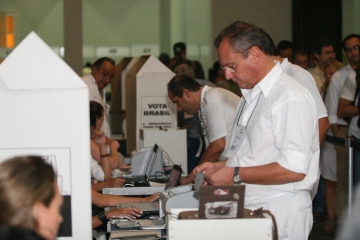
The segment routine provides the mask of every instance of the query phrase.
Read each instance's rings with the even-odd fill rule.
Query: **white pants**
[[[308,239],[313,223],[312,207],[312,203],[309,191],[300,191],[296,193],[286,194],[282,196],[278,196],[273,198],[267,198],[266,201],[263,200],[247,202],[245,204],[245,208],[249,208],[251,209],[263,207],[263,209],[268,210],[274,215],[276,221],[278,234],[278,239],[291,240],[303,240]]]

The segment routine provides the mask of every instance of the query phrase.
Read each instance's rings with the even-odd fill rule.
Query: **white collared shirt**
[[[240,119],[241,123],[247,125],[247,131],[241,146],[233,159],[228,159],[226,165],[231,167],[238,166],[245,167],[260,166],[275,162],[281,166],[291,171],[306,174],[305,178],[301,181],[297,182],[278,185],[246,184],[246,201],[265,198],[286,192],[296,192],[300,190],[312,190],[319,177],[319,145],[318,122],[315,102],[309,91],[290,76],[284,73],[278,62],[269,73],[252,89],[242,90],[243,96],[238,106],[238,114],[242,105],[246,102]],[[239,127],[235,123],[233,129],[231,140],[232,141],[236,132]],[[257,96],[260,96],[259,101],[256,106]],[[252,113],[251,120],[247,122]]]
[[[236,115],[237,106],[240,100],[239,96],[225,89],[221,88],[215,88],[204,86],[202,90],[201,95],[200,122],[205,133],[206,141],[206,148],[212,142],[221,138],[225,137],[226,144],[223,152],[219,158],[220,161],[226,159],[224,154],[230,140],[230,135],[232,130],[232,126]]]
[[[332,79],[331,77],[330,84],[328,90],[328,92],[325,98],[325,104],[328,110],[330,124],[333,124],[348,125],[348,124],[344,119],[339,117],[337,114],[338,108],[338,104],[342,88],[346,80],[350,73],[354,74],[355,72],[351,67],[349,64],[348,65],[342,68],[333,74]]]
[[[321,96],[317,87],[315,79],[313,77],[308,71],[297,65],[290,63],[286,57],[281,63],[281,66],[285,73],[292,77],[296,80],[310,92],[314,99],[316,104],[317,110],[318,119],[320,119],[328,116],[328,112],[326,108],[323,100]]]
[[[353,71],[351,72],[350,72],[344,84],[341,92],[340,97],[341,98],[351,101],[351,102],[354,101],[354,105],[357,106],[358,104],[358,100],[360,93],[357,96],[355,100],[355,96],[357,84],[356,81],[356,73],[357,72]],[[359,116],[355,116],[351,118],[351,121],[349,127],[349,135],[353,135],[357,138],[360,138],[360,130],[358,126],[357,127],[357,122],[359,118]]]
[[[103,106],[104,110],[104,119],[101,130],[105,133],[106,136],[111,137],[110,133],[111,134],[109,122],[109,113],[110,107],[106,102],[106,93],[104,89],[100,92],[98,88],[98,86],[94,78],[91,73],[87,75],[82,77],[81,77],[88,87],[89,91],[89,101],[96,101],[100,103]]]

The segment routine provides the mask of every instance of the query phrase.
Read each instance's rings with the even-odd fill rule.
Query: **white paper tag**
[[[246,126],[242,125],[241,124],[238,128],[237,126],[237,131],[235,137],[233,138],[228,151],[226,154],[227,157],[231,159],[233,159],[240,148],[241,145],[245,137],[246,133]]]

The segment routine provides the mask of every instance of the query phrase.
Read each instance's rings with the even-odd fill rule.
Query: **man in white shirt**
[[[102,105],[104,109],[105,115],[102,127],[102,131],[104,132],[107,137],[110,137],[111,132],[109,122],[109,116],[110,106],[106,102],[106,93],[105,88],[113,79],[115,71],[115,62],[112,58],[104,57],[95,61],[92,67],[92,72],[87,75],[82,77],[82,79],[87,85],[89,89],[89,101],[93,100],[98,102]]]
[[[355,72],[350,72],[343,86],[340,97],[338,108],[338,113],[339,117],[351,117],[351,121],[349,127],[349,135],[351,135],[354,141],[360,143],[360,129],[358,124],[359,116],[358,104],[360,91],[356,91],[357,87],[357,83],[360,79],[360,69],[356,69]],[[360,183],[360,151],[355,148],[355,153],[353,158],[354,162],[354,184]]]
[[[224,151],[229,144],[230,137],[237,107],[240,98],[235,94],[225,89],[219,88],[214,88],[206,86],[201,86],[195,79],[188,75],[182,74],[172,78],[168,84],[168,95],[172,102],[176,103],[179,111],[183,111],[193,116],[198,111],[201,128],[198,134],[204,136],[206,149],[199,162],[200,165],[206,161],[213,162],[226,159],[224,155]],[[187,177],[181,179],[181,184],[186,184],[191,183],[194,177],[191,172]]]
[[[214,185],[230,185],[242,182],[246,184],[245,199],[245,207],[254,208],[262,207],[269,210],[274,214],[277,224],[279,239],[307,239],[312,227],[312,203],[310,192],[318,181],[319,173],[319,137],[317,115],[315,102],[309,91],[284,72],[279,63],[274,63],[267,33],[255,26],[244,22],[235,22],[223,30],[215,40],[219,61],[226,71],[226,79],[232,79],[241,88],[243,96],[238,106],[237,116],[233,128],[229,149],[226,154],[229,160],[215,163],[205,163],[195,168],[194,172],[204,172],[206,183]]]
[[[359,52],[360,42],[360,34],[351,34],[346,36],[342,42],[342,47],[346,54],[349,63],[345,67],[334,73],[329,84],[328,93],[325,98],[325,105],[328,110],[330,125],[331,123],[331,131],[328,133],[337,137],[344,138],[348,135],[348,123],[342,118],[337,115],[338,107],[341,91],[346,79],[350,73],[355,74],[354,71],[360,63],[360,56]],[[346,185],[345,182],[345,148],[335,144],[337,162],[336,160],[336,180],[335,184],[336,192],[336,200],[332,197],[335,202],[335,214],[339,219],[341,215],[345,204],[345,189]]]

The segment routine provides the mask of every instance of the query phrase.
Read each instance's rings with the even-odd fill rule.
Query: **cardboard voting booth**
[[[139,148],[139,132],[141,128],[146,129],[153,129],[160,128],[168,129],[177,127],[177,109],[175,104],[170,101],[167,94],[167,84],[175,74],[172,72],[155,57],[151,55],[152,56],[141,56],[127,74],[126,77],[126,127],[127,153],[129,154],[134,150]]]
[[[112,91],[112,100],[111,104],[112,114],[112,127],[113,125],[112,134],[121,134],[125,135],[126,133],[125,125],[126,111],[125,103],[126,91],[125,85],[126,81],[126,73],[130,70],[137,60],[137,58],[132,58],[126,57],[120,61],[116,68],[114,81],[115,80],[117,84],[114,87],[114,94]]]
[[[46,161],[52,164],[57,174],[57,181],[61,193],[64,197],[64,203],[62,213],[64,220],[61,226],[58,239],[91,239],[91,209],[90,186],[90,148],[89,141],[90,137],[89,116],[89,100],[87,87],[72,69],[47,46],[33,31],[26,37],[0,65],[0,116],[1,120],[0,129],[1,134],[0,143],[0,161],[19,155],[42,155]]]
[[[114,79],[112,83],[111,84],[111,124],[112,134],[117,134],[122,133],[122,124],[124,117],[124,108],[122,107],[123,103],[123,97],[124,93],[123,92],[124,90],[123,83],[125,79],[121,77],[124,70],[129,64],[132,59],[133,58],[127,57],[127,58],[123,58],[116,66],[115,70]]]

